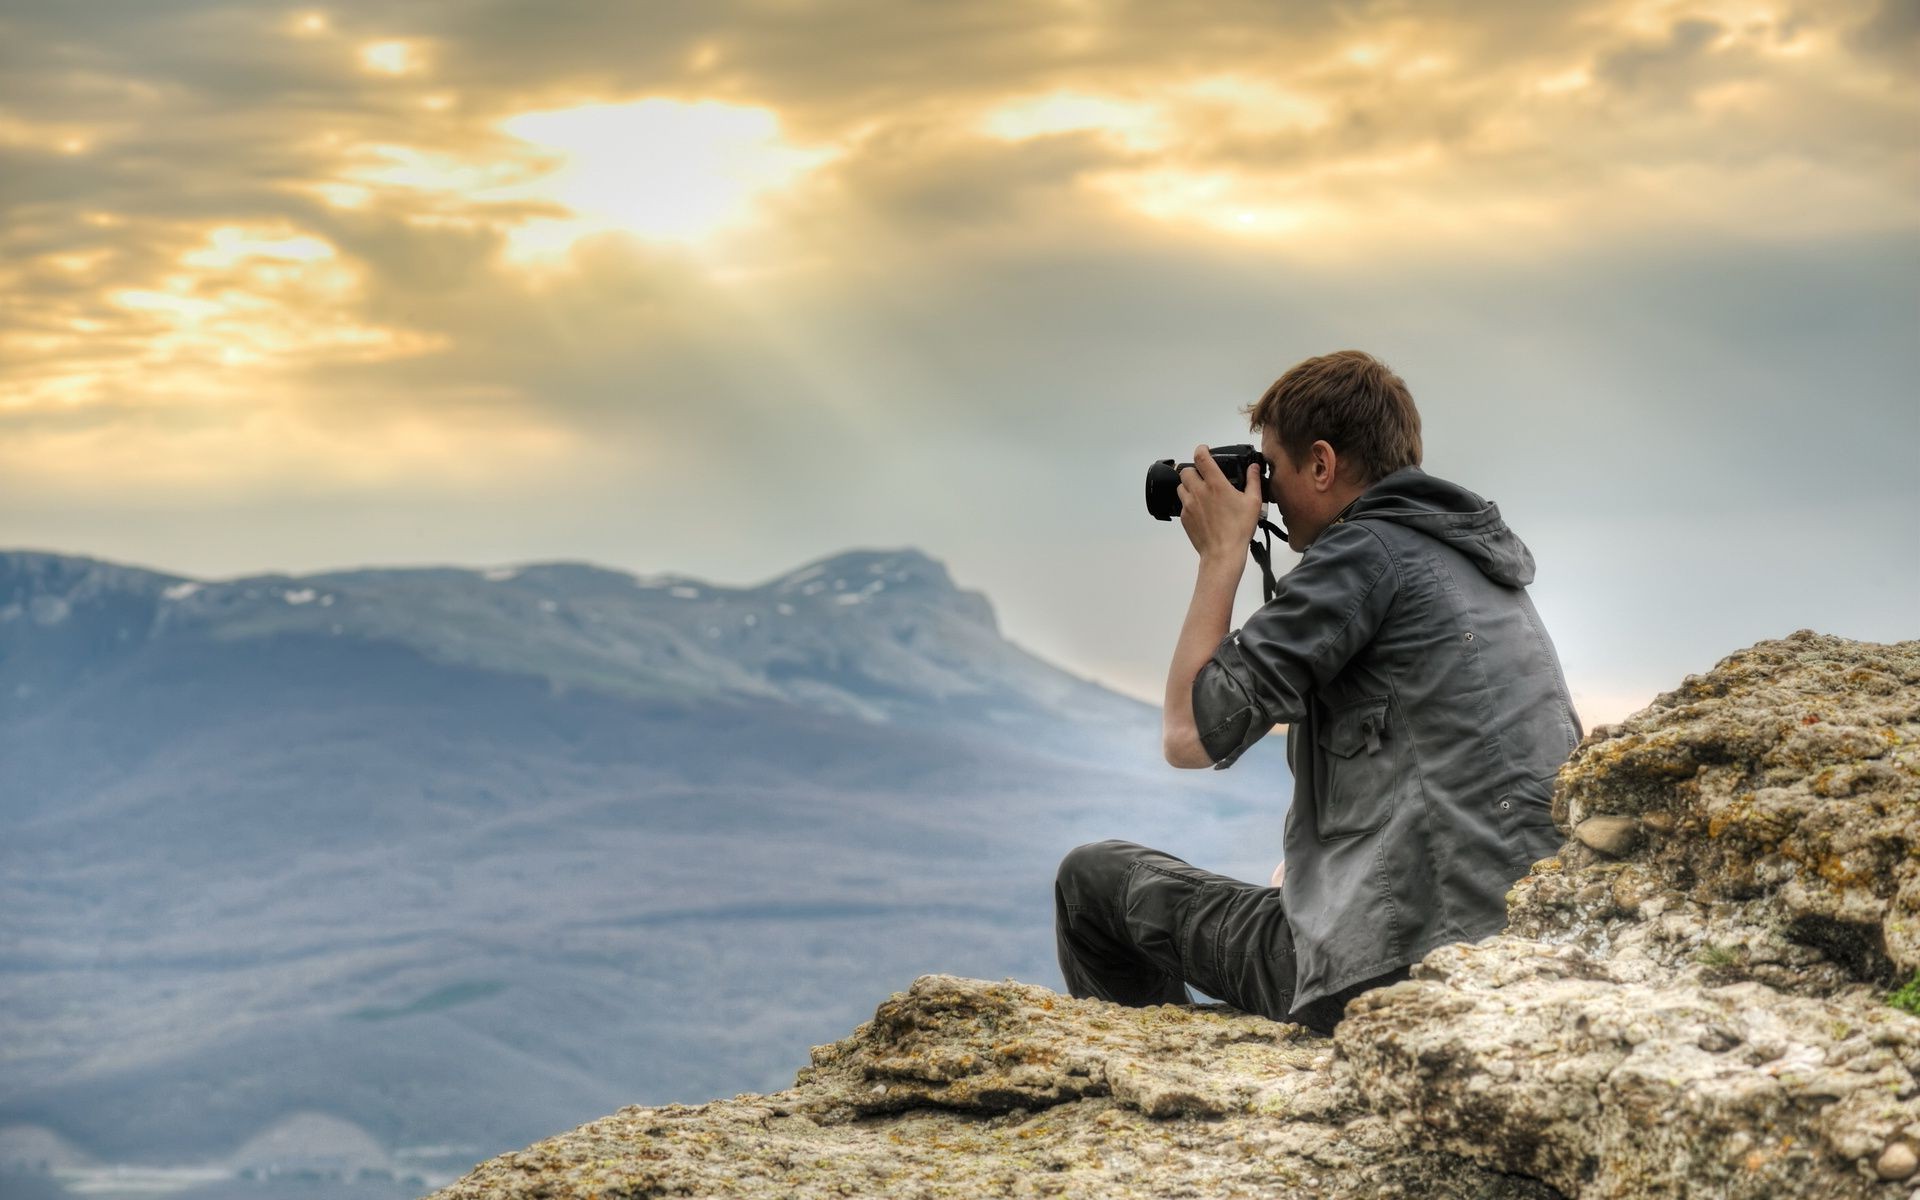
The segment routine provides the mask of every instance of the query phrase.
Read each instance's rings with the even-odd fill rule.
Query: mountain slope
[[[1052,667],[998,636],[989,605],[922,554],[838,555],[746,589],[552,562],[509,570],[397,569],[201,581],[84,558],[0,553],[0,1123],[43,1126],[103,1160],[220,1159],[279,1120],[315,1111],[357,1124],[388,1149],[453,1144],[466,1156],[531,1140],[618,1102],[657,1102],[768,1086],[802,1048],[843,1026],[873,994],[931,970],[1053,981],[1051,870],[1073,844],[1116,835],[1156,844],[1211,868],[1263,880],[1277,854],[1288,783],[1278,745],[1225,773],[1173,771],[1158,759],[1157,711]]]
[[[150,646],[184,638],[248,642],[297,633],[404,644],[433,660],[541,677],[557,689],[583,685],[627,697],[691,706],[723,700],[772,700],[871,720],[956,715],[1019,722],[1037,713],[1077,720],[1138,716],[1143,706],[1053,667],[1001,638],[985,596],[955,588],[944,567],[916,550],[848,552],[817,561],[754,588],[726,588],[675,575],[642,577],[577,563],[556,562],[478,571],[452,568],[361,570],[208,582],[78,558],[17,552],[0,554],[0,694],[17,707],[65,690],[71,666],[104,667]]]

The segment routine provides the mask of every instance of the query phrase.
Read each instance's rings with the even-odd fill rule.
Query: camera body
[[[1148,511],[1156,520],[1169,521],[1180,514],[1182,506],[1178,493],[1180,471],[1194,463],[1177,463],[1172,459],[1162,459],[1151,464],[1147,471],[1145,494]],[[1248,466],[1257,466],[1260,470],[1264,488],[1268,462],[1257,448],[1248,444],[1234,444],[1209,448],[1209,452],[1225,476],[1237,488],[1243,486]]]

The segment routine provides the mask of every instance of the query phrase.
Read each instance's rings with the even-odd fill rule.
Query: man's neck
[[[1340,505],[1328,524],[1336,523],[1344,519],[1355,503],[1366,491],[1366,486],[1356,486],[1337,490],[1330,498],[1330,502],[1335,502]]]
[[[1369,485],[1345,485],[1335,489],[1328,495],[1328,506],[1336,506],[1325,522],[1314,534],[1312,541],[1307,542],[1309,546],[1334,525],[1345,519],[1347,514]]]

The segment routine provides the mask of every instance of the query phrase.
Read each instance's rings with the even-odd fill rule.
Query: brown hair
[[[1304,462],[1312,442],[1324,439],[1336,450],[1342,464],[1351,463],[1365,486],[1402,467],[1420,465],[1422,454],[1420,418],[1406,383],[1385,364],[1362,350],[1343,350],[1302,361],[1286,371],[1257,402],[1246,407],[1254,433],[1270,427],[1296,469]]]

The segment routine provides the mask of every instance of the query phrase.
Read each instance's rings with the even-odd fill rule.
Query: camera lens
[[[1145,497],[1148,511],[1156,520],[1168,521],[1180,514],[1182,507],[1178,494],[1179,470],[1173,458],[1155,461],[1148,467],[1145,486]]]

